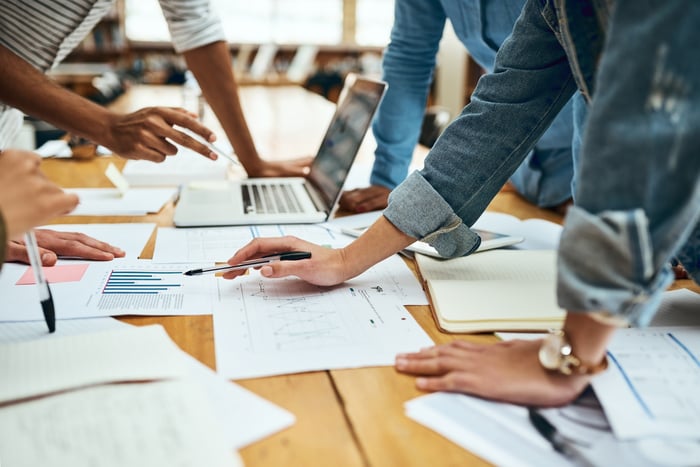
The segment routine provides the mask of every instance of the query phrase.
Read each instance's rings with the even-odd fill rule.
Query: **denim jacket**
[[[370,183],[393,189],[406,178],[419,134],[429,87],[436,62],[436,56],[447,18],[451,23],[456,35],[479,65],[489,72],[493,71],[496,53],[511,32],[526,0],[396,0],[395,15],[390,42],[383,56],[383,78],[389,85],[372,126],[377,145]],[[537,143],[534,153],[529,154],[511,180],[521,194],[537,205],[548,207],[560,204],[571,197],[573,120],[571,105],[566,105]]]
[[[700,140],[700,65],[690,45],[700,40],[700,2],[617,0],[613,9],[603,0],[529,0],[510,37],[498,52],[494,73],[481,78],[471,102],[441,136],[429,154],[423,170],[414,173],[392,193],[384,216],[406,234],[429,242],[447,257],[473,253],[481,239],[469,229],[576,89],[591,103],[577,175],[576,204],[567,215],[559,249],[557,290],[559,305],[571,311],[607,311],[635,324],[647,324],[672,278],[668,262],[676,254],[696,281],[700,275],[700,159],[696,153]]]

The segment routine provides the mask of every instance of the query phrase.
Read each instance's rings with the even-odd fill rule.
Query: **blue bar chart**
[[[173,271],[127,270],[113,270],[106,282],[102,292],[104,294],[139,294],[154,295],[177,291],[182,287],[181,279],[182,273],[177,271]]]

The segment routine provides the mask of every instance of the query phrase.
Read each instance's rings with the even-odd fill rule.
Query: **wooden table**
[[[410,466],[487,465],[487,463],[405,416],[403,403],[421,394],[414,386],[414,378],[399,374],[390,366],[358,369],[321,371],[244,380],[237,383],[293,413],[297,419],[294,426],[240,450],[247,466]],[[313,153],[324,132],[334,108],[328,102],[297,87],[242,87],[241,96],[251,130],[258,146],[268,149],[260,152],[271,157],[284,157],[292,154]],[[136,325],[161,324],[180,347],[211,368],[215,368],[212,316],[183,316],[179,317],[121,317],[123,321]],[[44,160],[43,168],[50,178],[65,187],[100,187],[111,186],[103,173],[110,161],[122,166],[124,161],[115,157],[105,157],[86,162],[67,160]],[[114,104],[121,111],[131,111],[147,105],[179,105],[179,90],[167,87],[136,87]],[[512,191],[502,190],[488,209],[514,214],[521,218],[538,217],[560,222],[561,218],[556,214],[533,207]],[[494,335],[449,335],[438,331],[427,306],[411,306],[409,311],[437,344],[460,338],[483,342],[495,342]],[[158,214],[139,217],[67,217],[56,219],[55,223],[120,222],[154,222],[161,226],[172,226],[173,207],[171,203]],[[142,257],[151,258],[154,246],[155,234],[145,248]],[[371,140],[361,155],[360,160],[371,160]],[[680,281],[676,286],[690,286],[690,281]]]

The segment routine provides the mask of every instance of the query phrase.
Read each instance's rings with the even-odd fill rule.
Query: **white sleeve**
[[[174,47],[178,53],[186,51],[218,41],[225,40],[225,36],[222,25],[215,13],[212,9],[209,0],[159,0],[161,8],[168,24]]]

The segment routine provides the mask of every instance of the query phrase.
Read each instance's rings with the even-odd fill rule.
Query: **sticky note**
[[[90,264],[82,263],[84,264],[57,265],[57,266],[43,268],[44,274],[48,283],[75,282],[80,281]],[[30,285],[36,283],[33,271],[31,267],[28,267],[24,274],[23,274],[15,285]]]

